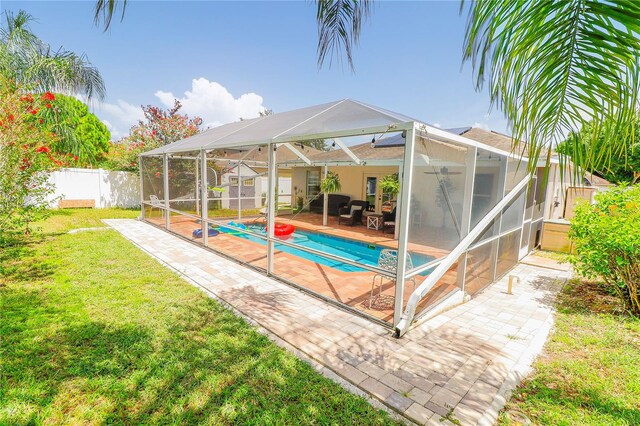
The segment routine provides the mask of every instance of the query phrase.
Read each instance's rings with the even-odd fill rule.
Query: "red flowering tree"
[[[142,107],[145,119],[131,128],[130,135],[116,142],[112,142],[107,157],[107,167],[117,170],[138,171],[138,156],[142,153],[156,148],[194,135],[198,133],[203,120],[199,117],[190,118],[185,114],[180,114],[179,111],[182,106],[179,101],[175,100],[174,107],[168,110],[149,105]]]
[[[53,192],[53,186],[48,181],[48,172],[72,162],[73,158],[62,157],[52,152],[51,146],[57,142],[58,136],[50,130],[50,123],[56,120],[52,107],[55,103],[55,95],[48,92],[42,95],[23,93],[12,89],[11,86],[0,81],[0,243],[4,242],[11,233],[18,231],[30,232],[30,224],[45,214],[48,206],[47,199]]]

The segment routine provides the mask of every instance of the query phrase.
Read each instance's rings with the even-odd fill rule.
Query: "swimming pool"
[[[286,241],[298,245],[338,256],[367,265],[376,266],[380,252],[386,247],[348,239],[335,236],[296,229],[292,236]],[[366,269],[328,258],[283,244],[276,243],[275,247],[279,250],[302,258],[346,272],[359,272],[366,271]],[[414,266],[423,265],[435,259],[435,257],[416,253],[410,253],[411,258]],[[266,240],[251,234],[236,231],[232,233],[238,237],[266,245]],[[250,225],[247,229],[256,234],[266,235],[265,228],[259,225]],[[429,271],[423,274],[428,275]]]

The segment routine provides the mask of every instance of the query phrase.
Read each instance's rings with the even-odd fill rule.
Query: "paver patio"
[[[420,424],[446,425],[451,423],[441,417],[456,419],[463,425],[488,425],[493,424],[508,395],[528,372],[533,358],[540,352],[553,323],[553,303],[556,294],[570,275],[570,271],[552,270],[531,264],[520,264],[509,273],[521,278],[512,295],[506,294],[506,277],[490,286],[470,301],[417,326],[400,339],[393,338],[389,329],[352,314],[145,223],[133,220],[104,220],[108,224],[163,264],[176,270],[192,283],[199,286],[262,328],[272,339],[314,363],[319,370],[356,393],[366,392],[377,402],[399,413],[407,419]]]

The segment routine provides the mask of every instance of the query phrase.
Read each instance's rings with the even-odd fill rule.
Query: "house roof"
[[[265,148],[259,149],[257,147],[249,152],[245,151],[235,152],[224,157],[224,160],[242,160],[246,162],[264,163],[265,167],[268,162],[268,150]],[[288,149],[278,149],[277,160],[278,163],[300,161],[299,157],[295,153]],[[324,152],[313,147],[305,145],[301,147],[298,143],[294,147],[307,156],[312,156]]]
[[[144,153],[145,156],[171,153],[249,146],[270,143],[278,143],[295,142],[310,139],[316,139],[321,135],[332,135],[336,137],[342,133],[355,136],[363,129],[391,128],[402,127],[401,124],[417,122],[410,117],[350,99],[337,101],[280,113],[227,124],[204,131],[193,136]]]
[[[586,172],[584,178],[587,182],[584,182],[588,184],[589,184],[593,186],[610,186],[611,184],[609,181],[603,178],[592,173],[590,173]]]
[[[513,140],[511,136],[505,135],[497,132],[476,127],[461,127],[457,128],[447,129],[447,131],[457,134],[507,152],[512,152],[513,144]],[[520,148],[525,148],[527,143],[521,142],[517,145],[519,149],[514,152],[520,153]]]
[[[348,147],[352,153],[361,160],[366,162],[373,160],[399,160],[403,159],[404,153],[404,144],[400,146],[380,147],[377,142],[375,147],[371,147],[371,142],[367,142]],[[309,159],[315,162],[350,162],[352,161],[348,154],[340,148],[328,151],[322,152],[309,156]]]

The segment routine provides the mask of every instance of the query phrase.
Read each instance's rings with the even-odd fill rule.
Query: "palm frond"
[[[105,84],[97,68],[92,65],[85,54],[79,55],[61,48],[55,51],[30,31],[29,23],[34,19],[24,11],[20,11],[16,16],[7,11],[6,16],[7,25],[5,29],[0,29],[0,73],[6,78],[38,92],[43,92],[47,91],[86,95],[88,99],[98,98],[103,99],[105,95]]]
[[[353,70],[353,47],[358,45],[363,22],[371,15],[373,1],[369,0],[317,0],[318,46],[317,44],[318,66],[322,67],[328,58],[330,67],[334,57],[341,61],[343,48],[350,68]]]
[[[97,0],[94,9],[94,23],[98,26],[102,25],[104,31],[107,31],[111,25],[113,17],[119,8],[122,8],[120,20],[123,20],[125,13],[127,4],[127,0]]]
[[[640,3],[626,0],[573,0],[551,1],[507,0],[485,0],[470,3],[463,58],[472,63],[478,90],[488,82],[492,104],[504,112],[512,128],[514,140],[526,140],[528,144],[529,168],[534,168],[542,152],[553,148],[569,135],[591,120],[595,132],[605,131],[610,142],[596,153],[576,144],[574,178],[584,171],[582,166],[605,160],[614,152],[626,149],[615,136],[630,130],[638,106],[640,35]]]

